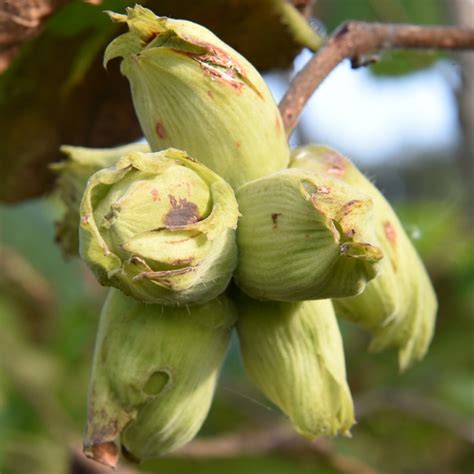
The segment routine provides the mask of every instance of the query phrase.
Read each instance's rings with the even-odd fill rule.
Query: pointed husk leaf
[[[55,191],[64,205],[65,209],[60,221],[56,222],[56,230],[55,237],[62,249],[64,256],[77,256],[79,252],[79,211],[81,199],[88,180],[90,176],[101,169],[115,165],[119,158],[130,151],[136,151],[145,152],[149,151],[149,145],[141,143],[134,143],[117,147],[100,149],[65,145],[61,147],[61,151],[66,155],[66,160],[51,164],[50,169],[58,175],[53,193]]]

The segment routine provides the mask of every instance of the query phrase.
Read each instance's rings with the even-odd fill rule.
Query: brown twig
[[[349,21],[338,28],[325,44],[296,76],[291,83],[287,92],[279,104],[287,135],[291,134],[306,103],[316,89],[339,63],[345,59],[352,59],[354,64],[358,63],[360,57],[366,54],[380,50],[401,48],[420,49],[448,49],[453,50],[474,49],[474,30],[465,28],[441,26],[423,26],[404,24],[364,23],[366,22]]]
[[[20,310],[20,316],[24,318],[22,325],[30,337],[35,341],[45,340],[49,334],[54,318],[56,304],[54,291],[44,276],[29,263],[27,259],[8,246],[0,243],[0,295],[4,294],[13,301],[15,306]]]
[[[275,454],[300,460],[316,457],[323,460],[329,465],[340,472],[346,474],[376,474],[374,469],[358,460],[336,453],[327,440],[321,439],[312,442],[297,435],[287,427],[273,427],[272,429],[259,431],[246,432],[219,436],[214,438],[198,439],[169,455],[173,457],[184,457],[196,459],[225,458],[243,456]]]

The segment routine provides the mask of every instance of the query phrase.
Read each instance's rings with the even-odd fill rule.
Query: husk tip
[[[103,13],[107,15],[108,15],[112,22],[117,23],[122,23],[127,22],[127,15],[120,14],[112,11],[110,10],[104,10]]]
[[[106,441],[108,442],[92,443],[84,446],[83,451],[86,457],[115,470],[117,467],[119,456],[119,450],[116,445],[113,441]]]

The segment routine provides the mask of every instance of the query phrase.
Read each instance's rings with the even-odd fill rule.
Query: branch
[[[292,132],[306,103],[316,89],[336,66],[345,59],[351,58],[354,66],[358,64],[358,60],[362,55],[384,49],[406,48],[445,49],[457,50],[468,49],[474,49],[474,30],[465,28],[438,26],[429,27],[405,24],[364,23],[365,22],[349,21],[338,28],[324,45],[295,77],[290,84],[289,88],[279,105],[288,137]]]
[[[26,41],[38,35],[46,19],[58,8],[65,3],[65,0],[16,0],[15,2],[11,2],[0,1],[0,73],[4,71],[9,65],[14,56],[18,53],[21,45]]]
[[[197,459],[226,458],[244,456],[274,454],[300,460],[317,457],[324,460],[331,467],[344,474],[375,474],[375,470],[358,460],[338,454],[332,448],[327,440],[321,439],[312,442],[297,435],[289,429],[284,427],[279,428],[273,427],[267,430],[246,432],[219,436],[214,438],[198,439],[168,456],[172,457]]]
[[[35,270],[28,260],[11,248],[0,242],[0,295],[6,294],[20,311],[19,316],[25,319],[21,324],[35,342],[46,339],[50,332],[56,305],[54,292],[49,283],[42,274]]]

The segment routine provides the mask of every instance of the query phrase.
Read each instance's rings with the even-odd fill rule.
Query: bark
[[[336,30],[326,43],[312,58],[293,80],[286,94],[279,105],[287,134],[290,135],[297,123],[300,115],[306,103],[317,88],[337,65],[345,59],[351,59],[353,67],[359,67],[364,65],[363,56],[384,49],[408,48],[425,49],[447,49],[451,50],[474,49],[474,29],[440,26],[423,26],[404,24],[376,23],[368,23],[352,21],[344,24]]]

